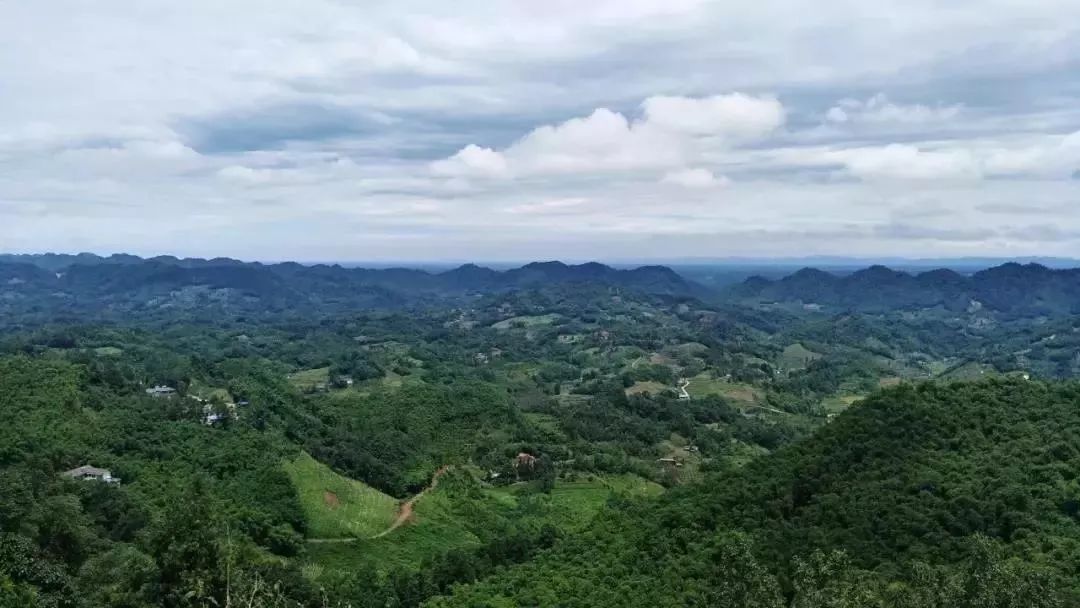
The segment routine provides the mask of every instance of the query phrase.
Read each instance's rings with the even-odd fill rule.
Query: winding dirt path
[[[423,490],[406,501],[400,506],[398,514],[392,525],[385,530],[371,537],[373,539],[381,538],[391,533],[412,519],[415,505],[422,497],[430,491],[436,489],[440,478],[453,467],[450,465],[444,465],[437,470],[433,475],[430,484]]]
[[[412,519],[415,504],[427,493],[438,486],[439,479],[454,467],[451,465],[443,465],[433,475],[431,481],[427,487],[400,505],[398,513],[393,523],[386,530],[367,538],[374,539],[381,538],[388,535]],[[355,537],[343,537],[339,538],[308,538],[305,542],[316,544],[337,544],[354,543],[361,539]]]
[[[689,400],[691,397],[689,393],[687,392],[687,388],[690,384],[690,380],[684,378],[680,378],[679,381],[678,392],[679,390],[679,398],[682,399]]]

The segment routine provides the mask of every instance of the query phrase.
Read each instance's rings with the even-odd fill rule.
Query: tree
[[[225,579],[218,541],[220,534],[210,497],[202,480],[197,476],[185,492],[174,492],[163,518],[156,523],[149,540],[149,552],[155,557],[158,569],[161,601],[168,608],[200,608],[224,601]]]
[[[143,553],[132,545],[118,544],[106,552],[93,556],[80,568],[78,580],[83,602],[87,607],[116,608],[149,608],[155,604],[159,573],[153,558]]]

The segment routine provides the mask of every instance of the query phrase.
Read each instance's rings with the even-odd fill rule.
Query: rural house
[[[73,479],[95,481],[99,481],[110,484],[116,484],[120,483],[120,479],[112,476],[109,470],[99,468],[89,465],[85,465],[62,473],[62,476]]]
[[[162,385],[156,385],[155,387],[149,388],[145,391],[149,396],[157,398],[166,397],[173,397],[176,393],[176,389]]]

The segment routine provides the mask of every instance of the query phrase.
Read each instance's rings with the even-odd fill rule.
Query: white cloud
[[[861,148],[832,153],[831,157],[841,161],[852,175],[865,180],[910,180],[914,181],[935,180],[964,180],[979,179],[982,175],[982,170],[977,161],[969,151],[961,149],[951,150],[923,150],[914,146],[902,144],[891,144],[883,147]]]
[[[840,101],[826,112],[826,120],[831,123],[842,124],[858,124],[881,125],[887,124],[902,125],[923,125],[948,121],[957,118],[963,110],[963,104],[929,106],[921,104],[899,104],[891,102],[884,93],[880,93],[865,100],[847,98]]]
[[[1069,135],[1056,137],[1041,137],[1039,141],[1026,145],[1010,147],[993,147],[985,152],[985,166],[988,173],[1005,176],[1031,176],[1069,178],[1080,168],[1080,130]]]
[[[754,97],[740,93],[733,93],[703,98],[657,96],[646,99],[642,105],[646,122],[657,127],[694,135],[706,135],[744,139],[751,139],[763,136],[783,125],[785,118],[784,106],[773,96]]]
[[[764,136],[783,124],[784,107],[773,97],[753,97],[735,93],[704,98],[668,97],[650,97],[642,103],[643,117],[632,121],[622,114],[605,108],[597,108],[590,115],[536,128],[501,152],[471,144],[450,157],[432,164],[431,170],[438,175],[522,176],[677,168],[693,160],[705,145],[718,145],[712,138],[721,138],[719,145],[732,145]]]
[[[978,7],[943,7],[932,1],[825,4],[809,16],[794,0],[764,0],[747,5],[696,0],[553,0],[547,3],[419,0],[407,10],[395,2],[348,3],[335,0],[276,0],[272,11],[253,0],[192,0],[182,3],[52,1],[5,3],[0,26],[6,53],[0,53],[0,244],[41,250],[75,248],[320,259],[445,256],[515,257],[676,255],[714,251],[720,233],[728,254],[835,250],[902,253],[917,233],[920,253],[960,246],[920,224],[963,225],[971,253],[1012,244],[981,235],[1005,234],[1001,226],[1055,222],[1066,232],[1080,230],[1080,215],[1069,211],[985,214],[971,211],[976,204],[1027,201],[1051,206],[1080,199],[1080,180],[1069,179],[1080,166],[1080,105],[1077,101],[1080,2],[988,0]],[[930,205],[909,199],[915,192],[946,211],[931,221],[908,212],[888,236],[864,228],[888,221],[895,209]],[[730,176],[739,193],[718,206],[705,201]],[[1068,254],[1080,254],[1076,244],[1048,239],[1029,245]]]
[[[255,169],[250,167],[237,165],[230,165],[217,171],[218,176],[225,179],[248,183],[265,183],[273,180],[273,172],[263,169]]]
[[[681,186],[686,188],[699,189],[704,189],[729,185],[730,181],[727,177],[723,176],[717,177],[709,170],[701,168],[693,168],[666,172],[661,179],[661,183]]]
[[[449,158],[432,163],[432,171],[438,175],[457,177],[482,176],[500,176],[507,172],[507,162],[504,156],[500,153],[491,149],[470,144]]]
[[[686,143],[677,135],[657,128],[645,122],[631,122],[622,114],[600,107],[587,117],[571,119],[560,124],[539,127],[509,147],[504,154],[519,172],[528,174],[593,172],[597,171],[628,170],[678,165],[684,160]]]
[[[506,209],[506,213],[531,215],[536,214],[564,214],[588,204],[589,199],[581,197],[553,199],[511,206]]]

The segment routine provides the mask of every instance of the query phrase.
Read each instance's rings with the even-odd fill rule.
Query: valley
[[[579,605],[674,605],[751,588],[758,602],[800,601],[807,593],[876,593],[873,605],[904,606],[888,589],[948,596],[951,577],[989,576],[964,560],[985,549],[1009,576],[992,584],[1053,587],[1054,597],[1069,598],[1071,581],[1058,556],[1080,539],[1071,529],[1071,416],[1064,406],[1075,389],[1077,323],[1067,314],[988,305],[958,310],[899,301],[877,310],[804,308],[806,272],[768,302],[747,299],[746,286],[713,292],[659,269],[614,272],[597,266],[531,265],[511,280],[466,267],[470,286],[431,287],[446,275],[418,275],[426,287],[387,287],[387,271],[312,268],[246,269],[279,277],[290,292],[326,273],[375,274],[395,306],[372,305],[363,289],[329,298],[313,287],[276,309],[281,292],[245,282],[234,263],[124,259],[124,277],[141,276],[149,283],[112,287],[107,303],[86,297],[103,289],[71,283],[40,297],[24,283],[6,283],[9,319],[0,342],[0,428],[3,495],[16,497],[1,510],[8,548],[4,583],[44,605],[64,605],[78,591],[103,606],[122,596],[174,606],[193,596],[210,606],[222,589],[248,588],[288,607],[328,601],[341,606],[563,605],[566,589]],[[106,468],[120,482],[71,481],[58,473],[84,465]],[[716,554],[745,564],[745,569],[709,570]],[[988,463],[1007,454],[1016,471],[991,471]],[[964,480],[992,478],[993,498]],[[910,567],[936,573],[939,583],[911,577]],[[68,273],[110,273],[113,261]],[[868,541],[883,524],[892,546]],[[939,598],[922,605],[978,605]],[[814,567],[838,572],[835,580],[812,574]],[[35,323],[33,310],[57,320]],[[898,504],[902,519],[884,516]],[[94,588],[104,572],[113,583]]]

